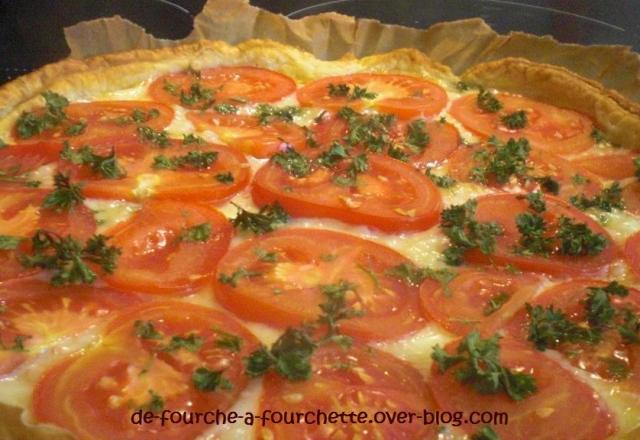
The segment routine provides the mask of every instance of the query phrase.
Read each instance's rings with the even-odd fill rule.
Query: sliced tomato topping
[[[327,346],[317,351],[312,360],[313,373],[311,379],[301,382],[290,382],[273,373],[266,376],[259,411],[285,411],[304,414],[308,412],[314,414],[319,410],[328,414],[332,411],[366,412],[371,420],[376,412],[393,412],[406,411],[422,415],[423,410],[434,411],[435,405],[426,388],[419,373],[409,365],[387,353],[366,347],[355,346],[347,350]],[[336,438],[383,439],[391,438],[405,439],[433,439],[437,437],[436,426],[423,424],[421,420],[415,419],[408,423],[356,423],[314,424],[312,420],[298,424],[270,423],[259,429],[260,438],[268,438],[276,440],[297,438],[313,439]]]
[[[162,76],[155,80],[149,87],[149,93],[153,99],[170,104],[175,104],[190,108],[207,108],[213,103],[231,103],[238,104],[262,102],[274,102],[296,91],[296,83],[286,75],[273,71],[261,68],[240,66],[230,66],[205,69],[199,72],[181,72]]]
[[[563,438],[586,440],[597,440],[607,438],[616,431],[616,424],[613,416],[590,387],[553,361],[534,349],[511,341],[501,340],[500,364],[512,370],[533,375],[537,386],[536,392],[520,401],[513,400],[506,393],[494,394],[480,394],[469,385],[461,382],[455,376],[453,368],[443,373],[437,372],[437,364],[433,365],[429,382],[435,400],[443,411],[463,411],[468,414],[472,411],[505,412],[509,417],[508,424],[491,426],[501,438],[516,440],[534,439],[551,440]],[[470,434],[477,430],[477,426],[464,424],[460,427]],[[453,353],[458,342],[454,341],[445,348],[449,353]]]
[[[343,321],[341,328],[345,334],[368,340],[393,338],[421,328],[424,324],[419,311],[418,289],[387,275],[386,271],[392,267],[409,261],[398,253],[384,246],[343,233],[312,229],[287,229],[247,241],[230,250],[219,263],[215,288],[216,297],[224,306],[243,318],[280,327],[298,325],[305,321],[315,320],[322,312],[319,306],[328,300],[322,291],[322,286],[346,282],[349,286],[345,295],[348,306],[364,312],[363,317],[356,317]]]
[[[624,187],[622,193],[622,197],[624,204],[626,210],[634,214],[640,215],[640,182],[634,181]]]
[[[199,131],[210,130],[217,134],[221,141],[247,154],[261,158],[268,157],[280,150],[285,143],[294,147],[299,147],[305,145],[305,134],[303,128],[291,122],[279,121],[274,121],[266,125],[261,125],[257,117],[245,115],[223,115],[211,112],[188,112],[187,116]]]
[[[63,236],[71,235],[80,240],[87,240],[96,231],[96,221],[91,211],[83,205],[79,205],[67,212],[60,212],[40,207],[49,191],[11,186],[0,187],[0,235],[20,237],[25,239],[17,250],[0,250],[0,259],[3,269],[0,273],[0,281],[26,276],[35,273],[37,269],[27,269],[22,267],[17,258],[18,253],[28,251],[29,247],[28,238],[38,229],[44,229]]]
[[[528,169],[526,176],[512,177],[506,182],[498,182],[494,175],[489,175],[485,184],[510,191],[515,187],[520,187],[527,191],[533,191],[544,187],[542,179],[549,177],[559,184],[558,196],[566,200],[573,196],[582,194],[588,197],[594,197],[602,188],[601,179],[595,174],[550,152],[534,148],[529,153],[526,163]],[[461,148],[454,152],[448,160],[448,172],[455,179],[469,182],[474,180],[475,168],[486,166],[481,156],[484,152],[493,153],[494,149],[486,146],[475,146],[471,148]]]
[[[60,147],[56,143],[48,142],[38,142],[29,144],[15,145],[10,145],[0,149],[0,183],[23,184],[30,180],[26,174],[34,171],[42,166],[58,161]]]
[[[122,253],[118,260],[118,265],[113,275],[104,278],[108,283],[120,288],[162,294],[186,292],[207,282],[215,271],[217,262],[227,249],[231,238],[232,228],[227,219],[215,209],[203,205],[170,201],[154,201],[148,203],[127,221],[107,231],[107,235],[112,236],[110,244],[121,249]],[[206,228],[209,232],[199,239],[189,237],[190,231],[198,226]]]
[[[297,96],[301,105],[325,108],[332,110],[336,110],[346,106],[356,109],[361,109],[365,107],[373,107],[380,111],[394,114],[402,118],[410,118],[418,116],[430,116],[438,113],[445,107],[448,98],[444,89],[434,83],[420,78],[403,75],[364,73],[322,78],[305,85],[297,91]],[[329,92],[332,86],[347,85],[350,89],[344,93]],[[355,87],[364,88],[369,93],[374,95],[359,97],[354,94]]]
[[[636,169],[633,162],[637,155],[630,152],[624,152],[619,152],[600,155],[591,155],[579,158],[571,161],[581,167],[605,179],[612,180],[620,180],[634,176]]]
[[[635,384],[636,390],[640,390],[640,347],[636,344],[625,343],[619,332],[614,328],[609,328],[602,332],[602,340],[596,343],[581,342],[573,343],[564,343],[554,349],[560,351],[571,364],[607,380],[625,381],[628,385]],[[591,279],[578,279],[561,283],[545,290],[529,303],[533,306],[541,306],[545,308],[552,306],[557,310],[561,310],[569,320],[584,328],[589,328],[585,305],[589,287],[605,287],[608,283],[601,280]],[[612,296],[611,301],[612,306],[618,310],[628,309],[636,314],[640,313],[640,291],[633,289],[629,289],[629,295],[625,297]],[[523,308],[510,323],[508,327],[514,336],[526,342],[529,331],[529,316]]]
[[[518,214],[527,212],[528,204],[526,200],[512,194],[482,196],[477,199],[476,219],[480,222],[498,222],[504,229],[504,234],[497,237],[495,253],[486,255],[474,249],[466,254],[466,260],[477,263],[489,263],[501,266],[512,265],[521,270],[540,272],[560,276],[595,274],[604,272],[617,255],[618,251],[612,239],[606,230],[595,221],[580,211],[557,198],[545,195],[546,210],[542,215],[548,225],[553,225],[562,215],[578,223],[584,223],[594,233],[602,235],[608,243],[601,252],[596,255],[582,255],[578,256],[562,255],[555,250],[549,256],[523,255],[515,251],[521,236],[516,224],[515,219]]]
[[[587,117],[574,111],[557,107],[520,96],[503,93],[496,94],[497,99],[502,102],[503,108],[498,112],[492,113],[482,110],[477,104],[477,94],[473,93],[463,96],[452,103],[450,110],[451,115],[459,121],[468,129],[482,136],[489,136],[494,135],[503,140],[522,137],[527,138],[535,147],[558,154],[566,154],[577,153],[588,149],[595,144],[591,136],[593,125],[592,121]],[[503,124],[502,118],[516,111],[525,111],[527,116],[527,123],[524,128],[516,129],[510,129]]]
[[[118,134],[135,134],[139,123],[156,130],[160,130],[169,125],[175,113],[171,107],[158,102],[142,101],[97,101],[87,103],[72,103],[64,109],[67,116],[62,123],[28,139],[21,139],[14,130],[14,138],[21,142],[32,142],[36,140],[44,140],[53,141],[72,140],[76,142],[89,142],[93,139]],[[73,133],[74,126],[78,128],[80,124],[85,124],[84,128]],[[43,110],[35,110],[36,116]],[[134,120],[133,114],[137,114]]]
[[[304,178],[296,178],[289,175],[278,165],[273,162],[266,164],[256,173],[252,190],[253,199],[259,206],[277,201],[293,216],[325,217],[337,219],[350,224],[362,224],[386,231],[397,231],[426,229],[436,223],[441,207],[441,198],[438,190],[428,177],[406,164],[388,157],[368,155],[368,170],[357,177],[355,186],[338,185],[333,179],[345,172],[346,164],[341,164],[334,170],[320,167]]]
[[[411,121],[405,120],[395,120],[387,130],[390,143],[396,148],[407,156],[407,161],[415,166],[422,168],[439,164],[449,157],[460,145],[460,137],[455,127],[449,123],[436,121],[427,121],[423,119],[416,119]],[[306,146],[305,153],[315,157],[330,148],[332,143],[337,142],[344,144],[344,139],[349,131],[349,125],[347,121],[336,114],[325,114],[310,126],[311,137],[316,144]],[[411,124],[418,124],[421,133],[426,134],[426,145],[417,146],[408,144]],[[366,145],[356,145],[353,151],[367,151]]]
[[[440,324],[447,330],[458,335],[463,336],[472,330],[478,330],[485,334],[490,335],[526,301],[534,292],[536,287],[539,283],[539,278],[530,274],[520,274],[516,275],[506,272],[492,270],[486,271],[474,269],[460,271],[456,277],[445,286],[428,278],[421,286],[420,292],[423,310],[432,319]]]
[[[624,250],[625,258],[628,264],[636,276],[640,277],[640,232],[637,232],[626,240]]]
[[[25,361],[63,339],[69,338],[84,332],[101,323],[117,309],[134,303],[139,300],[135,296],[121,293],[108,288],[89,286],[53,287],[45,281],[34,279],[7,281],[0,285],[0,376],[11,372]]]
[[[163,410],[204,412],[228,409],[247,385],[248,379],[244,373],[242,359],[259,346],[256,338],[233,318],[214,310],[181,302],[156,302],[133,308],[112,321],[102,343],[62,362],[47,371],[35,387],[33,401],[34,416],[38,421],[53,423],[70,431],[80,439],[108,439],[121,438],[154,439],[160,435],[163,439],[181,439],[194,438],[208,427],[203,420],[192,420],[192,424],[166,423],[162,427],[159,419],[147,424],[133,424],[130,419],[136,410],[153,411],[157,417]],[[240,345],[230,346],[220,342],[225,338],[233,338]],[[172,338],[187,339],[187,345],[172,344]]]

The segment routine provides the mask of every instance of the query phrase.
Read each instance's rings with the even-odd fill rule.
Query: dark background
[[[295,18],[331,10],[351,15],[373,18],[386,22],[416,27],[425,27],[435,22],[481,16],[498,32],[517,30],[538,34],[550,34],[560,41],[587,44],[621,44],[630,45],[640,52],[640,0],[375,0],[250,0],[254,5]],[[0,0],[0,83],[68,55],[62,29],[79,21],[118,14],[140,24],[157,37],[178,39],[184,37],[191,31],[193,17],[200,11],[206,0]]]

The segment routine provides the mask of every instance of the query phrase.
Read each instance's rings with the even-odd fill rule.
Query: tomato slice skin
[[[624,247],[624,255],[628,265],[636,276],[636,277],[640,278],[640,232],[636,232],[626,240]]]
[[[36,385],[32,405],[35,418],[39,421],[52,423],[65,428],[81,439],[102,439],[125,438],[148,439],[158,438],[179,439],[194,438],[210,426],[204,423],[182,424],[166,423],[163,427],[156,418],[152,423],[138,425],[131,423],[131,417],[136,409],[147,404],[150,398],[148,390],[152,390],[164,400],[164,409],[172,411],[226,411],[238,397],[249,381],[244,373],[242,359],[259,346],[257,339],[236,320],[218,311],[182,302],[162,301],[126,309],[124,313],[114,318],[109,324],[102,343],[77,356],[72,356],[49,369]],[[232,383],[230,390],[198,391],[192,381],[192,373],[201,366],[213,371],[223,371],[223,377]],[[166,352],[162,350],[171,336],[185,336],[194,333],[203,343],[195,352],[184,349]],[[135,335],[134,325],[137,320],[151,322],[157,332],[162,333],[162,339],[141,339]],[[213,328],[238,336],[242,341],[238,352],[215,345],[221,336]]]
[[[527,138],[535,147],[561,155],[583,152],[595,144],[591,136],[594,123],[587,117],[574,111],[557,107],[520,96],[503,93],[496,93],[496,98],[503,103],[504,107],[500,112],[494,113],[485,112],[476,105],[477,93],[472,93],[459,98],[451,103],[450,114],[468,129],[482,136],[488,137],[494,135],[502,140],[523,137]],[[523,129],[509,129],[501,123],[501,117],[524,109],[527,113],[528,123]]]
[[[539,178],[550,177],[559,184],[558,196],[568,201],[572,196],[581,195],[592,198],[602,190],[601,177],[578,165],[552,153],[534,147],[530,151],[526,164],[530,169],[526,175]],[[476,159],[476,154],[482,151],[492,151],[492,148],[477,147],[458,149],[450,157],[448,163],[448,173],[457,180],[469,182],[473,181],[472,174],[473,168],[482,165],[482,161]],[[515,185],[530,192],[539,189],[539,184],[534,181],[530,181],[525,178],[513,179],[506,183],[498,183],[495,178],[489,178],[486,184],[493,187],[512,191]],[[582,176],[582,181],[576,181],[575,176]]]
[[[201,107],[204,103],[200,102],[190,105],[181,101],[180,92],[188,93],[193,84],[198,83],[204,88],[210,89],[213,93],[216,103],[236,103],[240,102],[259,103],[274,102],[296,91],[296,83],[286,75],[270,70],[262,68],[245,66],[229,66],[204,69],[200,73],[200,80],[197,80],[193,74],[188,72],[181,72],[162,76],[154,81],[149,87],[148,92],[154,100],[170,104],[193,108]],[[176,91],[175,95],[164,89],[167,82],[175,85]]]
[[[622,198],[625,206],[625,210],[637,215],[640,215],[640,181],[634,181],[624,186],[622,193]]]
[[[50,142],[32,142],[34,143],[22,144],[8,145],[0,149],[0,170],[9,173],[12,169],[16,170],[15,174],[20,174],[33,171],[44,165],[58,161],[60,147],[56,143]]]
[[[105,232],[112,237],[110,244],[123,250],[118,260],[118,266],[113,275],[105,276],[105,281],[111,285],[124,289],[159,294],[172,294],[185,293],[206,283],[213,275],[217,262],[228,248],[232,233],[232,227],[227,219],[216,210],[205,205],[172,201],[150,201],[129,220]],[[208,222],[211,226],[210,238],[205,242],[191,242],[180,239],[180,234],[186,229]]]
[[[306,140],[303,128],[291,122],[273,121],[266,125],[262,125],[257,117],[246,115],[224,115],[212,112],[188,112],[187,117],[199,131],[210,130],[217,134],[223,142],[244,153],[260,158],[266,158],[279,151],[284,144],[299,148],[305,145]]]
[[[346,281],[356,285],[355,294],[347,292],[347,303],[352,307],[365,310],[365,315],[344,320],[340,327],[343,333],[365,340],[375,340],[393,338],[419,329],[425,325],[419,310],[418,289],[386,275],[384,271],[398,264],[408,263],[407,259],[387,247],[343,233],[314,229],[297,229],[293,228],[279,231],[244,242],[230,250],[219,263],[215,287],[215,298],[225,307],[244,319],[261,322],[281,328],[300,325],[304,321],[314,321],[321,313],[319,305],[327,301],[319,286]],[[241,268],[260,275],[238,279],[235,286],[220,281],[222,275],[230,276]],[[276,262],[263,262],[255,249],[267,252],[276,252]]]
[[[548,225],[562,215],[580,223],[584,223],[595,233],[603,235],[609,243],[600,254],[592,256],[569,256],[553,254],[547,258],[536,256],[519,255],[513,252],[514,247],[518,245],[520,235],[515,222],[515,217],[519,214],[527,211],[528,202],[514,194],[485,195],[477,199],[476,219],[480,222],[499,222],[505,230],[504,234],[496,238],[496,251],[490,255],[486,255],[475,249],[465,253],[466,260],[474,263],[491,264],[503,267],[510,264],[521,270],[526,271],[540,272],[555,276],[597,275],[605,271],[611,263],[618,255],[619,251],[613,240],[606,230],[595,221],[580,211],[558,198],[551,196],[544,196],[547,208],[544,216]]]
[[[416,77],[401,75],[366,73],[355,74],[322,78],[305,85],[297,91],[297,98],[302,106],[319,107],[334,110],[347,106],[357,110],[370,106],[382,112],[392,113],[401,118],[407,119],[419,116],[430,116],[439,113],[445,106],[447,102],[447,94],[441,87],[429,81]],[[368,92],[376,93],[378,95],[373,99],[353,99],[343,96],[329,96],[329,84],[344,84],[366,88]]]
[[[520,401],[514,401],[504,393],[496,394],[479,394],[470,386],[462,383],[455,378],[452,369],[442,374],[437,371],[437,366],[434,362],[428,384],[439,407],[445,411],[463,411],[467,414],[472,411],[506,412],[509,416],[509,424],[491,426],[501,438],[520,440],[530,439],[551,440],[563,438],[570,438],[578,440],[595,440],[606,439],[616,431],[617,427],[614,416],[588,385],[577,379],[574,375],[532,348],[505,338],[500,341],[500,361],[503,366],[533,375],[537,385],[537,392]],[[469,434],[477,430],[477,426],[464,424],[460,427]],[[446,352],[453,353],[459,341],[455,341],[445,347]]]
[[[145,121],[144,125],[156,130],[162,129],[169,125],[175,115],[172,108],[159,102],[141,101],[95,101],[86,103],[72,103],[65,108],[67,119],[61,124],[45,131],[28,139],[21,139],[14,128],[13,136],[17,143],[30,143],[37,140],[56,141],[60,142],[67,140],[78,142],[90,143],[94,139],[117,134],[136,134],[138,125],[132,121],[122,122],[119,118],[130,118],[132,113],[136,109],[146,113],[152,110],[157,110],[158,115]],[[82,121],[87,125],[81,134],[73,136],[65,132],[72,126]],[[36,114],[43,110],[35,110]]]
[[[449,331],[462,337],[472,330],[478,330],[484,335],[490,336],[520,307],[531,297],[540,281],[538,277],[532,274],[523,274],[515,275],[504,271],[471,269],[460,271],[456,277],[444,287],[438,282],[427,279],[421,286],[420,291],[422,308],[425,314]],[[503,294],[508,295],[506,300],[495,310],[488,312],[489,301],[498,297]]]
[[[435,411],[435,406],[419,373],[408,364],[384,352],[360,346],[354,346],[346,351],[331,345],[318,350],[312,359],[313,373],[309,380],[302,382],[290,382],[273,373],[266,375],[260,405],[260,411],[271,411],[310,412],[314,414],[319,410],[327,414],[332,411],[365,412],[371,419],[376,411],[406,411],[421,414],[423,410]],[[301,438],[317,440],[329,438],[394,439],[437,439],[436,426],[424,425],[420,419],[411,423],[379,424],[338,423],[334,424],[301,424],[269,423],[258,431],[261,438],[270,438],[275,440]]]
[[[18,366],[59,341],[81,333],[92,327],[99,325],[121,308],[138,302],[142,299],[134,295],[126,294],[104,287],[89,286],[55,287],[44,281],[36,278],[28,278],[0,283],[0,303],[4,311],[0,315],[0,342],[7,347],[12,347],[16,336],[25,338],[23,342],[26,351],[0,350],[0,377],[12,373]]]
[[[304,178],[298,179],[288,175],[281,167],[272,162],[266,164],[258,170],[254,178],[252,190],[252,199],[260,206],[278,201],[288,213],[297,217],[324,217],[337,219],[349,224],[366,225],[388,232],[428,229],[437,222],[442,203],[439,191],[428,177],[404,163],[384,156],[368,155],[369,170],[358,176],[359,183],[356,190],[350,187],[339,186],[332,181],[337,172],[321,168]]]
[[[614,381],[604,358],[616,358],[625,363],[629,370],[629,376],[621,382],[622,387],[634,388],[634,392],[640,392],[640,348],[635,344],[625,344],[615,328],[603,331],[603,340],[597,344],[581,343],[572,344],[568,343],[552,349],[560,352],[573,366],[584,370],[605,380]],[[587,299],[588,287],[604,287],[609,283],[600,279],[579,278],[557,284],[543,291],[529,303],[533,306],[547,307],[553,305],[555,309],[563,311],[571,321],[575,322],[588,327],[584,301]],[[505,329],[510,335],[519,340],[532,345],[531,341],[527,343],[529,323],[528,313],[522,308],[508,324]],[[622,298],[613,296],[610,301],[615,308],[628,308],[636,313],[640,313],[640,291],[629,287],[629,296]]]

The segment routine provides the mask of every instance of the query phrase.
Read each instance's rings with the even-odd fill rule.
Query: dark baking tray
[[[335,11],[354,16],[374,18],[384,22],[424,28],[435,22],[481,16],[498,32],[518,30],[540,35],[550,34],[560,41],[587,44],[627,44],[640,51],[640,0],[512,0],[324,0],[251,0],[254,5],[295,18],[326,11]],[[175,39],[184,37],[191,31],[193,18],[201,9],[206,0],[0,0],[0,83],[49,63],[66,57],[68,53],[62,29],[79,21],[118,14],[139,24],[158,37]]]

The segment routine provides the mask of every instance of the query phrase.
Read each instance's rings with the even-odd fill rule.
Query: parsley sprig
[[[160,169],[174,170],[188,168],[200,170],[201,169],[207,169],[217,161],[218,156],[218,152],[212,151],[207,152],[197,151],[190,151],[182,155],[169,157],[165,155],[159,155],[154,157],[153,168]]]
[[[66,107],[69,105],[69,101],[63,96],[50,91],[46,91],[41,95],[45,101],[45,108],[43,112],[23,112],[16,123],[16,130],[19,138],[26,139],[39,135],[48,129],[56,127],[62,124],[67,118],[65,111]]]
[[[485,183],[490,178],[494,178],[500,184],[507,183],[511,177],[525,177],[529,170],[527,162],[531,148],[528,141],[524,138],[516,140],[511,138],[505,143],[500,142],[497,138],[491,137],[487,144],[488,149],[481,149],[475,152],[473,156],[474,161],[479,164],[470,171],[470,179],[476,182]]]
[[[105,156],[102,156],[95,153],[90,145],[85,145],[77,150],[72,149],[69,143],[65,142],[62,150],[60,154],[60,158],[77,165],[81,165],[89,167],[93,173],[98,174],[107,179],[119,179],[125,176],[126,172],[118,162],[115,153],[115,148],[112,148],[111,153]]]
[[[358,85],[354,85],[352,86],[345,83],[341,83],[337,84],[330,83],[327,88],[328,90],[328,95],[332,97],[346,97],[350,101],[361,99],[371,100],[376,98],[378,94],[369,91],[365,88]]]
[[[243,231],[249,231],[258,235],[273,231],[278,227],[288,222],[289,216],[285,210],[281,206],[278,202],[262,206],[257,213],[253,213],[244,209],[239,206],[234,204],[238,211],[236,217],[231,220],[232,224],[237,228]]]
[[[611,212],[615,209],[623,210],[625,206],[622,197],[622,189],[620,186],[619,182],[615,182],[605,188],[598,194],[591,198],[586,197],[584,194],[570,197],[570,202],[579,209],[584,210],[591,208],[595,208],[607,212]]]
[[[67,211],[81,203],[84,199],[84,195],[82,193],[80,184],[72,184],[68,175],[63,174],[59,172],[54,177],[54,191],[48,194],[43,201],[43,207],[53,209],[57,211]]]

